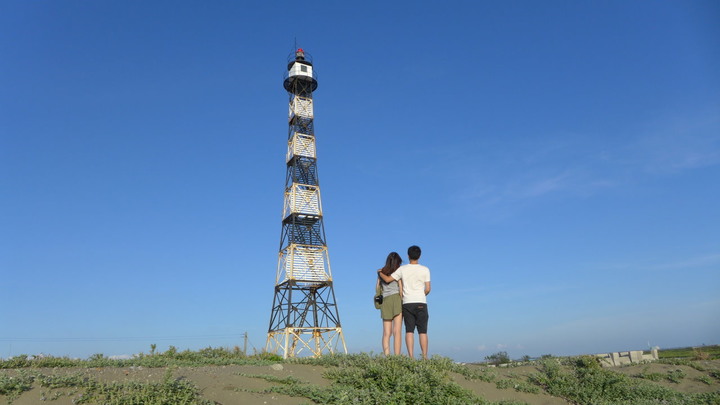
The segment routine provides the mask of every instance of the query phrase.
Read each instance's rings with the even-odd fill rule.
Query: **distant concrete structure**
[[[600,360],[601,365],[605,367],[613,367],[640,363],[644,362],[655,361],[659,360],[658,347],[653,347],[650,354],[645,354],[643,350],[635,351],[616,352],[601,354],[595,354]]]

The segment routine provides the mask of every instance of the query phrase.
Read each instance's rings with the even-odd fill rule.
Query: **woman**
[[[383,329],[382,344],[384,355],[390,355],[390,337],[394,335],[394,350],[393,354],[401,355],[402,303],[402,286],[401,281],[394,281],[390,283],[386,283],[378,276],[376,287],[381,287],[383,299],[380,310],[383,321]],[[385,266],[379,271],[389,276],[399,268],[402,263],[402,259],[399,254],[395,252],[391,252],[387,257]]]

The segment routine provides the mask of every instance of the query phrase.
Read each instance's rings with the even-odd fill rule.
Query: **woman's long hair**
[[[402,259],[399,254],[395,252],[391,252],[387,257],[385,266],[382,268],[381,272],[386,275],[389,276],[399,268],[402,263]]]

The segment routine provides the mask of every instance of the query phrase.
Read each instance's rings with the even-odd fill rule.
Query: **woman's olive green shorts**
[[[383,302],[380,309],[382,320],[392,320],[396,316],[402,313],[402,300],[399,293],[397,293],[383,298]]]

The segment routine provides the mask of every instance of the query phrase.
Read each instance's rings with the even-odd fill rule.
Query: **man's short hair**
[[[421,250],[419,246],[414,245],[408,248],[408,258],[411,260],[417,260],[420,258],[421,254]]]

